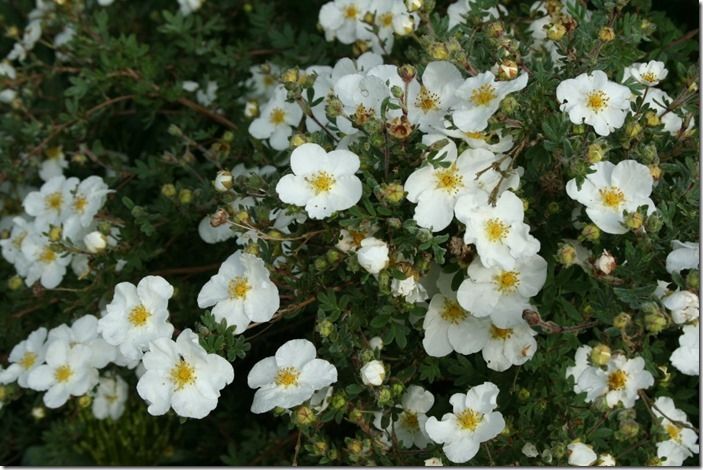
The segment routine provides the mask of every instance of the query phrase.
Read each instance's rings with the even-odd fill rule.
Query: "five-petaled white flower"
[[[490,316],[493,323],[500,328],[509,327],[522,317],[523,310],[529,307],[529,298],[538,294],[545,282],[547,274],[547,262],[538,255],[516,261],[513,269],[507,270],[499,267],[485,268],[479,258],[473,261],[467,271],[468,276],[459,287],[457,294],[457,298],[460,305],[477,317],[483,317]]]
[[[472,331],[486,330],[490,321],[484,318],[477,318],[460,306],[456,298],[456,293],[440,287],[441,293],[435,294],[431,300],[423,322],[424,336],[422,344],[427,354],[434,357],[443,357],[455,351],[461,354],[471,354],[480,351],[485,343],[485,341],[477,343],[471,339]]]
[[[269,101],[262,107],[260,116],[252,121],[248,129],[249,133],[255,138],[261,140],[268,139],[271,148],[278,150],[285,150],[288,146],[289,138],[292,134],[292,128],[298,125],[303,115],[301,108],[297,103],[291,103],[286,100],[287,92],[282,86],[278,86]]]
[[[605,396],[605,402],[610,409],[620,403],[626,408],[632,408],[639,397],[637,391],[651,387],[655,383],[652,374],[644,369],[645,362],[640,356],[629,360],[623,354],[614,354],[610,359],[605,370],[598,367],[590,366],[586,367],[576,380],[578,389],[587,393],[586,401],[591,402],[600,396]]]
[[[430,392],[419,386],[415,385],[410,385],[405,392],[401,400],[403,411],[398,415],[398,419],[393,424],[393,428],[398,439],[404,447],[409,448],[414,445],[420,449],[424,449],[430,441],[429,437],[425,429],[425,425],[428,418],[426,414],[434,404],[434,396]]]
[[[674,367],[684,374],[692,376],[699,376],[699,365],[700,341],[699,326],[691,324],[683,327],[683,333],[679,338],[679,347],[670,355],[670,361]]]
[[[72,198],[66,208],[65,218],[63,228],[63,236],[68,239],[74,242],[78,242],[85,234],[86,230],[91,224],[95,216],[105,203],[107,196],[111,191],[101,177],[93,175],[80,182],[76,188]]]
[[[631,77],[636,81],[647,86],[651,87],[656,85],[667,77],[668,73],[664,63],[660,61],[653,60],[646,63],[635,63],[624,69],[623,81],[624,81]]]
[[[453,411],[444,415],[441,421],[431,416],[426,423],[425,429],[430,438],[435,442],[443,444],[443,450],[449,460],[455,463],[465,463],[474,457],[478,451],[480,444],[497,436],[505,426],[504,418],[500,412],[494,411],[497,406],[498,387],[490,382],[486,382],[470,389],[466,394],[458,393],[451,396],[450,401]]]
[[[72,177],[67,179],[63,176],[55,176],[41,186],[40,191],[35,191],[28,194],[23,201],[23,205],[26,212],[30,215],[36,217],[35,222],[38,230],[41,231],[48,229],[50,225],[58,226],[62,224],[73,199],[72,191],[75,189],[79,182],[78,178]]]
[[[623,160],[616,165],[608,161],[595,163],[590,168],[596,171],[587,175],[579,189],[575,179],[568,181],[565,189],[569,197],[586,206],[586,212],[590,219],[604,232],[612,234],[622,234],[628,231],[627,227],[623,224],[624,218],[623,211],[634,212],[641,206],[647,206],[647,215],[651,214],[655,209],[654,203],[649,197],[652,191],[653,181],[650,171],[647,167],[633,160]]]
[[[602,136],[607,136],[614,130],[622,127],[631,105],[630,99],[631,95],[629,88],[609,80],[604,71],[597,70],[590,73],[583,73],[575,78],[562,81],[558,86],[556,92],[561,110],[568,113],[572,124],[587,124],[593,127],[596,133]]]
[[[435,61],[429,63],[422,74],[422,85],[412,82],[415,86],[408,88],[408,120],[412,123],[417,125],[422,132],[429,132],[435,129],[442,129],[444,125],[444,118],[456,101],[455,91],[461,85],[463,78],[460,72],[452,63],[445,61]]]
[[[313,219],[322,219],[331,215],[335,212],[348,209],[353,206],[360,200],[362,193],[362,182],[355,174],[360,165],[359,156],[347,150],[335,150],[328,153],[321,146],[311,143],[306,143],[296,148],[291,154],[290,162],[293,173],[283,176],[277,184],[276,189],[280,199],[284,202],[298,206],[304,206],[309,216]]]
[[[235,334],[240,334],[244,332],[251,322],[268,322],[280,306],[280,301],[277,287],[268,279],[270,275],[263,260],[253,255],[237,251],[224,261],[215,275],[203,286],[198,295],[198,307],[203,308],[213,306],[212,313],[217,321],[225,319],[228,324],[236,326]]]
[[[325,33],[326,40],[331,41],[337,39],[344,44],[350,44],[357,40],[359,33],[363,27],[361,21],[368,8],[369,0],[333,0],[323,5],[319,13],[319,22]]]
[[[518,260],[536,255],[540,248],[540,242],[529,233],[530,227],[524,223],[524,204],[512,191],[505,191],[498,198],[494,207],[489,202],[489,194],[483,191],[474,191],[459,198],[456,204],[455,211],[457,219],[466,225],[464,240],[466,244],[474,244],[484,266],[490,268],[497,266],[506,269],[512,269]]]
[[[88,392],[98,381],[98,370],[91,364],[93,351],[89,346],[82,344],[76,344],[72,346],[69,342],[62,339],[57,339],[50,342],[47,348],[45,357],[46,363],[39,366],[31,371],[27,379],[28,388],[39,391],[46,391],[43,397],[44,404],[49,408],[57,408],[61,406],[72,396],[79,396]]]
[[[164,415],[171,407],[180,416],[199,419],[205,417],[216,408],[221,389],[233,381],[234,375],[233,367],[227,360],[216,354],[208,354],[199,343],[198,336],[189,329],[184,329],[175,341],[167,337],[158,338],[150,342],[149,349],[144,355],[142,361],[145,371],[137,385],[138,394],[148,403],[148,412],[152,415]]]
[[[662,465],[669,466],[682,466],[685,460],[695,454],[699,454],[698,436],[696,432],[690,428],[681,425],[680,423],[684,423],[690,426],[686,413],[676,407],[672,399],[668,397],[658,397],[655,401],[652,410],[655,416],[661,419],[661,425],[669,438],[657,443],[657,456],[661,459],[665,459]],[[676,423],[669,420],[674,419]]]
[[[596,461],[598,457],[592,447],[577,441],[571,443],[567,446],[568,462],[570,465],[579,466],[592,466]]]
[[[465,132],[476,132],[484,130],[488,125],[488,120],[498,109],[502,100],[511,93],[522,90],[527,85],[528,75],[524,73],[515,79],[507,81],[496,81],[492,72],[488,71],[466,79],[462,85],[456,90],[457,101],[452,115],[453,121],[457,128]]]
[[[311,398],[314,392],[337,382],[337,370],[332,364],[325,360],[316,358],[316,348],[310,341],[303,339],[295,339],[285,343],[276,351],[275,356],[268,357],[255,364],[249,373],[247,381],[250,388],[257,389],[251,408],[252,412],[258,414],[266,412],[276,407],[289,408],[296,406]]]
[[[28,387],[27,380],[29,373],[44,362],[47,344],[46,346],[47,329],[43,327],[40,327],[32,332],[26,339],[15,345],[11,351],[8,359],[10,363],[9,367],[0,371],[0,383],[7,384],[17,381],[18,385],[24,388]]]
[[[115,420],[119,419],[124,412],[128,393],[128,386],[124,379],[118,375],[106,376],[100,377],[92,402],[92,411],[95,418],[100,420],[108,418]]]
[[[159,276],[148,276],[139,281],[137,286],[128,282],[123,282],[116,285],[113,299],[106,307],[106,314],[99,321],[99,331],[107,342],[112,345],[117,346],[119,350],[127,359],[136,360],[140,358],[149,345],[150,341],[160,338],[170,338],[174,330],[173,326],[168,320],[168,302],[174,292],[173,287],[163,278]]]
[[[21,246],[22,254],[28,263],[25,280],[26,285],[30,286],[38,280],[45,289],[52,289],[58,286],[61,282],[66,272],[67,266],[71,263],[72,255],[55,248],[49,238],[42,234],[36,230],[32,230],[22,240]],[[35,219],[35,228],[38,229],[36,225],[39,219]]]

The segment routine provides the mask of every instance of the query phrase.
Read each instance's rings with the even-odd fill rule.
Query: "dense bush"
[[[0,41],[0,198],[2,241],[0,328],[0,460],[3,464],[184,464],[199,465],[351,464],[408,465],[465,463],[484,465],[694,464],[698,458],[699,253],[698,52],[696,33],[646,0],[441,1],[428,0],[242,1],[194,0],[15,0],[0,3],[4,36]],[[695,8],[685,6],[676,15],[693,17]]]

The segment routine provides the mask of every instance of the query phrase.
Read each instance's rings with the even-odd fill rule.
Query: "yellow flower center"
[[[134,326],[139,327],[144,326],[151,315],[148,309],[143,305],[141,304],[132,309],[129,314],[128,317],[129,322]]]
[[[248,292],[251,290],[251,286],[249,283],[247,278],[243,277],[238,277],[229,281],[228,286],[228,291],[230,298],[234,299],[243,300],[247,297]]]
[[[607,106],[609,99],[608,95],[604,92],[600,90],[596,90],[591,92],[587,95],[586,104],[589,109],[596,113],[603,111]]]
[[[314,176],[307,179],[308,184],[309,184],[315,193],[317,195],[331,191],[336,181],[334,177],[330,174],[324,171],[320,171]]]
[[[19,250],[21,247],[22,243],[26,237],[28,233],[24,232],[16,236],[13,240],[12,238],[12,243],[15,248]]]
[[[456,194],[463,186],[463,176],[458,171],[458,170],[454,164],[448,168],[440,169],[435,172],[436,184],[437,189],[441,189],[447,191],[447,192]]]
[[[436,94],[428,90],[423,86],[422,86],[416,98],[415,105],[424,112],[426,113],[439,108],[439,96]]]
[[[118,398],[117,395],[105,395],[105,398],[107,402],[111,404],[114,403],[117,399]]]
[[[457,302],[452,300],[445,300],[443,308],[440,314],[441,317],[446,321],[453,324],[457,324],[464,320],[467,316],[467,312],[461,308]]]
[[[419,426],[419,422],[416,414],[411,412],[404,411],[401,415],[400,418],[401,425],[407,430],[412,432],[416,432],[420,430]]]
[[[63,201],[63,195],[59,192],[54,192],[45,197],[45,201],[46,207],[52,210],[60,211]]]
[[[55,146],[47,149],[45,153],[48,159],[58,159],[62,154],[62,147],[60,146]]]
[[[666,431],[670,438],[670,439],[680,443],[681,441],[681,429],[673,424],[670,423],[666,425]]]
[[[31,368],[36,362],[37,358],[37,355],[33,352],[27,351],[23,356],[18,363],[22,368],[27,369]]]
[[[492,85],[488,84],[483,84],[477,88],[472,91],[470,101],[476,106],[485,106],[491,103],[497,96],[495,93],[495,89]]]
[[[76,196],[73,203],[73,206],[76,212],[82,214],[87,206],[88,202],[87,198],[85,196],[79,195],[81,196]]]
[[[642,73],[641,78],[645,81],[646,81],[650,83],[657,81],[657,75],[652,72],[647,72],[643,74]]]
[[[613,371],[608,377],[608,386],[610,390],[620,390],[624,389],[627,383],[628,378],[628,374],[624,371],[620,370]]]
[[[467,138],[481,140],[486,140],[486,135],[482,132],[465,132],[464,134]]]
[[[506,238],[510,231],[510,227],[499,219],[497,218],[493,218],[486,221],[484,225],[485,234],[489,241],[493,243],[503,242],[505,238]]]
[[[181,390],[186,386],[194,383],[196,379],[195,369],[187,362],[182,359],[170,370],[170,379],[175,386],[175,390]]]
[[[62,365],[55,369],[54,373],[54,377],[56,381],[60,383],[64,383],[68,381],[71,377],[73,375],[73,371],[69,365]]]
[[[361,246],[361,242],[366,238],[366,234],[364,232],[352,231],[350,229],[349,233],[353,243],[355,246],[359,247]]]
[[[505,293],[514,292],[519,284],[519,273],[512,271],[504,271],[494,278],[496,283],[497,287],[500,292]]]
[[[457,415],[457,423],[461,429],[469,431],[474,431],[479,425],[483,420],[483,415],[480,413],[470,409],[466,409]]]
[[[358,10],[356,6],[357,5],[351,4],[345,8],[344,13],[344,17],[348,20],[355,20],[358,15]]]
[[[46,247],[42,252],[39,257],[40,261],[47,264],[51,263],[56,260],[56,253],[52,250],[50,248]]]
[[[296,386],[298,383],[298,379],[300,372],[296,368],[292,367],[285,367],[279,369],[276,375],[275,380],[276,385],[286,388]]]
[[[509,328],[505,329],[499,328],[494,325],[491,325],[491,337],[495,339],[505,340],[509,339],[512,335],[513,330]]]
[[[263,76],[263,83],[267,86],[271,86],[275,84],[277,82],[276,81],[275,77],[269,74],[267,74]]]
[[[374,112],[373,109],[365,107],[365,106],[361,104],[357,106],[357,107],[353,116],[354,122],[357,126],[361,126],[374,116]]]
[[[284,123],[286,115],[284,110],[280,108],[276,107],[271,112],[269,116],[269,120],[271,124],[278,125]]]
[[[616,209],[623,203],[625,198],[623,192],[619,188],[615,187],[610,187],[608,188],[600,189],[599,192],[603,204],[607,207],[611,208]]]
[[[387,12],[379,16],[379,24],[384,27],[388,28],[392,26],[393,21],[393,17],[392,13],[388,12]]]

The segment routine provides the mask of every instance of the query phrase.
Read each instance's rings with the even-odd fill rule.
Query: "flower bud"
[[[174,185],[169,183],[170,184],[164,184],[161,188],[161,194],[168,198],[171,198],[175,196],[177,191]]]
[[[617,263],[615,259],[611,253],[604,249],[602,255],[595,261],[595,266],[598,271],[603,274],[608,275],[617,267]]]
[[[615,39],[615,33],[612,27],[604,27],[600,29],[599,34],[599,39],[604,42],[609,42]]]
[[[45,418],[46,414],[46,410],[45,408],[41,406],[37,406],[37,407],[32,408],[31,413],[32,417],[36,420],[41,420]]]
[[[248,119],[253,119],[259,116],[260,111],[258,102],[255,100],[250,100],[245,103],[244,113],[245,117],[250,118]]]
[[[501,101],[500,106],[501,110],[507,114],[511,114],[518,110],[520,106],[518,102],[513,96],[508,96]]]
[[[519,70],[518,64],[515,61],[507,59],[500,64],[498,72],[498,76],[500,80],[511,80],[517,77]]]
[[[597,226],[593,224],[588,224],[582,229],[581,234],[586,240],[591,241],[596,241],[600,238],[601,232]]]
[[[531,395],[530,391],[526,388],[521,388],[518,392],[518,400],[525,402],[529,399]]]
[[[500,37],[504,32],[504,26],[502,22],[500,21],[495,21],[488,24],[486,30],[489,36],[494,37]]]
[[[634,231],[640,229],[644,222],[644,216],[641,212],[637,211],[636,212],[628,213],[624,214],[624,222],[625,226]]]
[[[302,405],[297,408],[294,415],[294,421],[297,425],[302,426],[308,426],[316,422],[316,415],[310,407],[306,405]]]
[[[575,247],[572,245],[567,243],[563,243],[560,247],[557,253],[557,257],[560,263],[567,267],[573,265],[576,261],[577,256]]]
[[[325,257],[328,262],[332,264],[337,263],[341,258],[342,254],[338,250],[334,249],[330,249],[326,252]]]
[[[651,111],[649,111],[645,113],[645,118],[647,126],[652,127],[656,127],[660,125],[661,124],[661,120],[660,119],[655,112]]]
[[[605,454],[599,454],[598,459],[596,463],[597,466],[616,466],[616,462],[614,458],[611,454],[607,453],[603,453]]]
[[[587,152],[587,155],[586,155],[588,163],[593,164],[602,161],[605,155],[605,151],[601,145],[595,143],[588,146]]]
[[[391,404],[392,403],[393,395],[389,387],[385,387],[380,390],[378,397],[378,404],[381,406],[386,406]]]
[[[353,408],[349,413],[349,417],[350,421],[357,423],[359,422],[363,422],[363,411],[357,408]]]
[[[434,42],[428,46],[428,51],[429,55],[435,60],[446,60],[449,56],[449,51],[447,45],[441,42]]]
[[[384,345],[382,338],[381,338],[377,336],[372,338],[369,341],[369,347],[373,350],[378,350],[378,351],[382,350],[382,349]]]
[[[404,199],[405,195],[405,191],[403,185],[396,183],[386,183],[381,185],[379,195],[381,200],[393,205],[401,203]]]
[[[360,40],[356,40],[358,41],[355,41],[352,47],[352,51],[355,56],[359,56],[368,51],[371,47],[372,46],[371,41]]]
[[[324,257],[317,257],[314,261],[314,266],[317,271],[324,271],[330,265]]]
[[[552,453],[557,459],[561,459],[566,453],[567,449],[563,442],[556,442],[551,448]]]
[[[220,170],[217,174],[214,183],[215,190],[219,192],[225,192],[229,190],[233,187],[233,177],[230,171],[224,170]]]
[[[625,329],[631,322],[631,316],[625,312],[621,312],[613,318],[613,326],[618,329],[621,330]]]
[[[62,235],[62,228],[59,226],[52,226],[49,231],[48,236],[49,240],[55,242],[60,240]]]
[[[342,394],[338,393],[332,396],[330,400],[330,406],[334,409],[339,410],[345,407],[347,402],[346,403],[346,399]]]
[[[84,408],[86,408],[90,406],[92,402],[92,397],[89,395],[84,395],[79,398],[78,403],[79,407]]]
[[[8,279],[7,284],[8,288],[13,291],[18,290],[23,286],[23,279],[18,275],[14,275]]]
[[[281,75],[281,81],[285,84],[293,84],[297,83],[300,75],[298,68],[291,68],[284,71]]]
[[[330,321],[325,319],[317,323],[316,328],[321,337],[326,338],[330,336],[334,331],[334,324]]]
[[[83,241],[85,245],[88,252],[94,254],[102,252],[107,246],[107,237],[102,233],[98,231],[94,231],[85,235]]]
[[[386,373],[385,371],[385,367],[382,361],[374,360],[367,363],[362,367],[360,372],[362,381],[365,385],[369,385],[378,386],[382,384],[385,378]]]
[[[339,99],[335,96],[329,96],[326,98],[325,113],[331,118],[335,118],[344,114],[344,110],[343,105]]]
[[[182,136],[182,132],[180,128],[174,124],[170,124],[167,130],[167,131],[170,135],[175,136]]]
[[[296,133],[290,138],[289,147],[294,148],[296,148],[308,142],[308,140],[305,135],[298,133]]]
[[[575,124],[577,125],[572,125],[572,132],[576,135],[582,135],[586,132],[586,128],[585,125],[581,124]]]
[[[699,270],[690,270],[685,279],[686,283],[686,288],[691,291],[698,292],[700,284],[700,274]]]
[[[612,353],[610,347],[604,344],[600,343],[593,347],[591,352],[590,357],[591,362],[599,366],[603,366],[608,363],[611,357]]]
[[[640,429],[640,425],[635,420],[631,419],[625,419],[620,422],[618,431],[619,430],[626,439],[631,439],[635,437],[639,434]]]
[[[417,72],[416,68],[409,64],[405,64],[398,68],[397,72],[401,79],[406,83],[411,82],[415,77]]]
[[[634,138],[638,136],[641,132],[642,131],[642,127],[638,122],[632,121],[625,126],[625,131],[626,135],[630,138]]]
[[[403,384],[399,383],[394,383],[391,388],[393,396],[396,397],[400,397],[403,393],[405,391],[405,387]]]
[[[664,330],[667,327],[668,323],[667,317],[661,312],[655,312],[645,315],[644,319],[645,327],[647,331],[653,334],[657,334]]]
[[[192,201],[192,191],[189,189],[185,189],[185,188],[180,190],[179,195],[179,202],[184,205],[190,204]]]
[[[655,164],[649,164],[648,167],[651,175],[654,181],[658,181],[660,180],[662,175],[662,171],[660,166]]]

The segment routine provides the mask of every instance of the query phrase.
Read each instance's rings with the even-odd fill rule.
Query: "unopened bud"
[[[78,403],[79,407],[84,408],[86,408],[90,406],[92,402],[92,397],[88,395],[84,395],[79,398]]]
[[[170,198],[174,197],[175,196],[177,191],[176,190],[175,186],[172,184],[164,184],[161,188],[161,192],[165,197]]]
[[[560,247],[557,253],[557,257],[560,263],[567,267],[568,267],[574,264],[577,256],[575,247],[572,245],[567,243],[563,243]]]
[[[49,240],[55,242],[60,240],[62,235],[62,228],[58,226],[52,226],[50,230],[49,231],[48,236]]]
[[[495,21],[488,24],[488,25],[486,30],[489,36],[496,37],[497,37],[501,36],[504,32],[504,26],[502,22],[500,21]]]
[[[499,65],[498,75],[499,79],[504,80],[511,80],[517,77],[519,70],[518,64],[512,60],[505,60]]]
[[[647,111],[645,115],[646,124],[651,127],[655,127],[660,125],[661,124],[661,120],[660,119],[655,112],[651,111]]]
[[[259,115],[259,106],[258,102],[254,100],[250,100],[245,104],[244,113],[245,117],[252,119],[258,117]]]
[[[611,357],[612,353],[611,348],[604,344],[600,343],[592,348],[590,358],[593,363],[599,366],[606,365],[609,361]]]
[[[283,72],[281,76],[282,82],[286,84],[294,84],[298,82],[299,76],[299,70],[296,68],[290,68]]]
[[[612,323],[615,328],[622,330],[626,328],[631,322],[631,316],[624,312],[622,312],[615,316]]]
[[[316,328],[321,337],[326,338],[330,336],[334,331],[334,326],[332,322],[328,320],[323,320],[318,322]]]
[[[302,145],[308,141],[306,137],[303,134],[297,133],[291,137],[289,145],[292,148],[296,148]]]
[[[184,205],[190,204],[192,201],[192,191],[189,189],[184,188],[180,190],[179,195],[179,202]]]
[[[664,330],[667,326],[668,322],[667,317],[661,312],[656,312],[645,315],[644,321],[646,330],[651,333],[657,334]]]
[[[20,289],[23,285],[23,281],[21,277],[17,275],[14,275],[8,279],[7,284],[9,289],[14,291]]]
[[[599,39],[604,42],[609,42],[615,39],[615,33],[612,27],[604,27],[600,29],[599,34]]]
[[[300,426],[308,426],[315,423],[316,419],[316,415],[310,407],[306,405],[302,405],[297,408],[295,412],[294,419],[296,424]]]
[[[547,36],[549,40],[555,41],[559,41],[566,33],[566,29],[564,25],[560,23],[556,23],[549,26],[547,30]]]
[[[587,161],[592,164],[602,161],[604,157],[605,153],[604,149],[598,144],[594,144],[589,145],[587,152]]]
[[[640,425],[635,420],[631,419],[627,419],[622,421],[621,421],[618,429],[626,439],[631,439],[635,437],[639,434],[640,429]]]
[[[615,259],[611,253],[606,250],[604,250],[601,256],[596,260],[595,265],[596,269],[603,274],[608,275],[617,267],[617,263]]]
[[[107,237],[102,233],[98,231],[94,231],[85,235],[83,241],[86,247],[87,251],[91,253],[96,254],[103,251],[107,246]]]
[[[601,231],[596,225],[592,224],[588,224],[582,229],[581,234],[586,240],[591,241],[597,241],[600,237]]]
[[[219,192],[225,192],[229,190],[233,187],[233,177],[230,171],[224,170],[220,170],[217,174],[214,183],[215,190]]]
[[[401,79],[406,83],[410,82],[416,77],[417,72],[416,68],[408,64],[404,64],[396,70]]]
[[[630,213],[626,213],[624,217],[624,223],[626,227],[632,230],[637,230],[641,228],[644,222],[644,216],[641,212],[637,211]]]
[[[409,13],[415,12],[419,10],[423,7],[423,0],[405,0],[406,7]]]
[[[651,175],[654,181],[659,181],[661,178],[662,174],[662,170],[660,166],[655,164],[649,164],[648,167]]]

